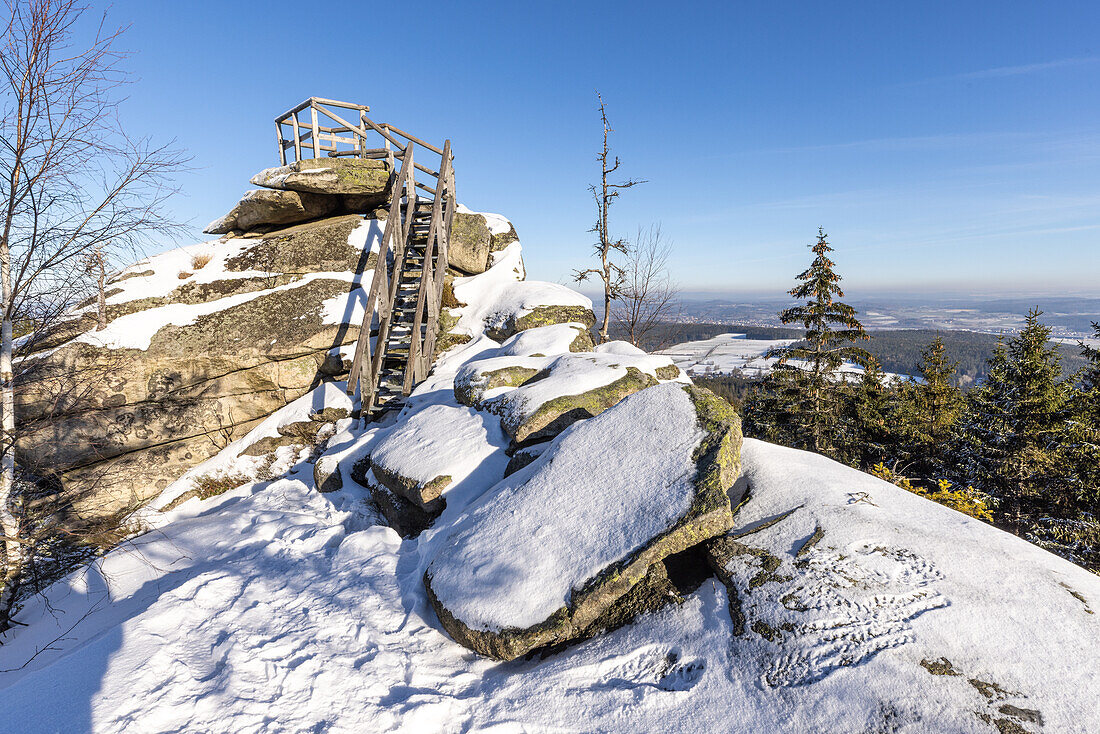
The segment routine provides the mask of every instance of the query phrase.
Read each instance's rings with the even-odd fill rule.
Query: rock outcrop
[[[246,231],[265,232],[281,226],[315,220],[336,213],[367,213],[387,203],[389,196],[390,172],[386,161],[349,158],[303,159],[286,166],[265,169],[251,179],[252,184],[266,188],[248,191],[229,213],[208,225],[205,232],[209,234],[226,234]]]
[[[662,374],[683,379],[667,357],[648,355],[627,345],[618,344],[619,348],[627,347],[635,353],[606,352],[603,345],[588,353],[570,353],[552,357],[497,357],[468,363],[459,370],[454,381],[455,396],[460,403],[500,416],[503,429],[516,444],[533,443],[553,437],[577,421],[592,417],[615,405],[627,396],[659,383]]]
[[[509,661],[537,648],[580,637],[666,558],[726,532],[733,524],[730,491],[740,471],[740,421],[729,405],[706,390],[670,384],[643,390],[605,412],[566,431],[542,455],[495,486],[441,541],[424,577],[428,595],[441,622],[454,639],[484,655]],[[614,458],[597,450],[602,446],[612,447]]]
[[[372,251],[384,224],[358,216],[343,216],[285,229],[261,238],[221,240],[165,253],[133,265],[113,281],[107,303],[108,325],[103,331],[90,330],[86,320],[76,319],[22,360],[17,392],[21,431],[18,447],[21,464],[39,473],[53,474],[77,499],[78,512],[100,512],[139,504],[160,491],[189,467],[213,455],[265,417],[326,379],[336,379],[346,368],[336,349],[355,339],[359,317],[354,309],[374,262]]]

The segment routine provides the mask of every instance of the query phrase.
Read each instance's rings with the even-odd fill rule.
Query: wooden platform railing
[[[388,160],[393,171],[395,159],[401,157],[410,142],[442,158],[442,149],[387,123],[376,123],[367,116],[370,107],[316,97],[311,97],[275,119],[281,165],[288,165],[287,151],[293,149],[294,160],[311,158],[348,156]],[[418,161],[414,168],[437,180],[441,172],[439,165],[435,170]],[[434,195],[435,188],[423,182],[416,182],[416,187]],[[299,117],[307,113],[309,117],[304,120]],[[382,147],[370,147],[373,142]]]
[[[348,379],[348,394],[359,392],[362,415],[366,418],[388,405],[395,408],[393,389],[403,398],[428,375],[435,355],[449,240],[456,206],[453,158],[449,139],[441,149],[390,125],[376,123],[367,117],[368,107],[313,97],[276,118],[280,159],[285,166],[288,161],[287,151],[293,150],[294,159],[347,156],[388,160],[391,176],[389,209]],[[434,170],[418,161],[417,147],[440,158]],[[423,258],[418,267],[408,267],[411,258]],[[421,198],[417,190],[431,194],[428,200]],[[415,287],[415,305],[409,306]],[[381,147],[368,147],[380,139]]]

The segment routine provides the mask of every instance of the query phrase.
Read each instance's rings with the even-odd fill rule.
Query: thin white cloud
[[[924,79],[897,85],[902,87],[952,81],[972,81],[1019,76],[1055,69],[1092,64],[1100,61],[1100,56],[1089,56],[1060,59],[1019,65],[1003,66]]]
[[[1071,58],[1021,65],[997,67],[973,72],[958,74],[954,78],[962,80],[970,80],[1016,76],[1052,69],[1094,63],[1100,59],[1100,57],[1082,57],[1078,58]]]

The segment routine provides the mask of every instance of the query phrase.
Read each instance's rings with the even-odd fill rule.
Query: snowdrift
[[[591,316],[586,298],[559,286],[524,281],[520,244],[493,252],[486,273],[455,280],[448,317],[452,344],[400,413],[380,424],[356,425],[341,382],[326,382],[274,413],[168,487],[136,517],[148,531],[26,606],[20,628],[0,648],[0,732],[607,731],[1099,732],[1100,578],[1012,536],[825,458],[733,436],[734,421],[694,406],[685,377],[624,344],[593,349],[581,336]],[[577,599],[690,514],[704,443],[727,458],[711,464],[726,513],[691,540],[642,565],[619,597],[570,641],[501,662],[475,654],[452,639],[436,608],[451,610],[472,631],[519,629],[577,607]],[[564,405],[548,435],[520,438],[503,423],[513,415],[531,416],[553,401]],[[580,398],[621,379],[631,367],[647,378],[612,401]],[[199,479],[236,476],[241,485],[205,499],[193,492]],[[723,419],[728,440],[711,441]]]

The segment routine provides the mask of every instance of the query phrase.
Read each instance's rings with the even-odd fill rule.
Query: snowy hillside
[[[772,340],[746,339],[744,334],[730,333],[718,335],[709,339],[686,342],[663,349],[658,353],[670,357],[679,368],[691,376],[738,373],[746,378],[757,378],[765,376],[773,370],[778,360],[768,355],[771,350],[795,343],[796,339],[778,339]],[[845,375],[860,375],[864,370],[853,363],[845,363],[836,371]],[[790,360],[789,364],[795,367],[803,367],[807,364],[799,360]],[[896,379],[905,376],[884,372],[886,379]]]
[[[28,624],[0,646],[0,732],[346,732],[383,731],[1090,732],[1100,731],[1100,578],[1006,533],[822,457],[746,439],[736,454],[735,423],[687,382],[668,357],[649,356],[619,342],[594,349],[586,336],[588,299],[554,284],[525,281],[519,244],[512,242],[483,274],[455,279],[450,331],[458,337],[399,415],[361,428],[351,420],[343,382],[327,382],[282,408],[168,487],[136,518],[148,531],[28,605],[19,618]],[[608,610],[589,601],[655,547],[652,538],[686,541],[647,569],[667,575],[662,591],[633,622],[594,635],[576,619]],[[479,655],[453,640],[435,610],[443,608],[479,636],[552,622],[581,631],[570,642],[503,662]],[[209,477],[237,477],[242,485],[203,500],[194,490]]]

